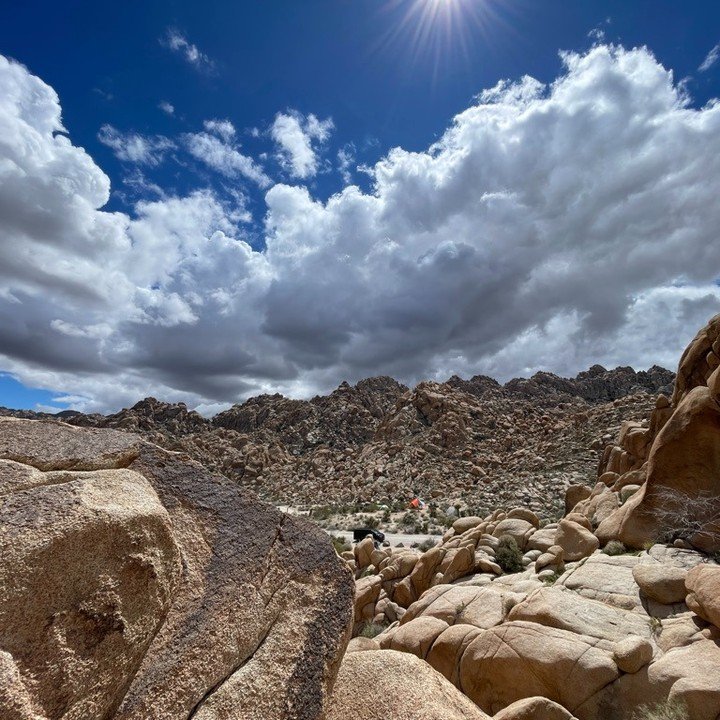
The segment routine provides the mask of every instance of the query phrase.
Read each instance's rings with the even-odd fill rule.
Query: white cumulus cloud
[[[594,364],[673,365],[699,326],[720,309],[720,204],[720,103],[693,108],[681,88],[648,50],[598,45],[584,54],[564,53],[562,73],[548,86],[530,78],[498,83],[455,117],[436,143],[417,153],[394,147],[370,170],[373,188],[366,192],[352,184],[323,202],[302,185],[276,184],[267,190],[262,250],[245,236],[243,199],[229,205],[208,190],[138,202],[130,214],[104,212],[110,181],[91,158],[64,135],[56,92],[16,62],[0,61],[0,367],[31,385],[66,393],[81,409],[116,409],[149,394],[209,409],[262,391],[306,395],[373,374],[391,374],[406,382],[486,371],[501,379],[542,369],[569,374]],[[229,126],[204,125],[196,154],[229,178],[263,170],[242,162]]]
[[[204,124],[205,131],[185,134],[185,138],[187,149],[193,157],[214,170],[229,178],[236,178],[242,176],[255,182],[261,187],[267,187],[272,183],[261,166],[257,164],[253,158],[240,152],[238,144],[234,142],[236,131],[231,122],[226,120],[206,120]]]
[[[315,115],[311,114],[306,117],[295,111],[287,113],[278,113],[270,129],[271,136],[279,147],[279,158],[284,166],[292,176],[301,179],[309,179],[318,173],[318,162],[317,148],[327,141],[334,127],[332,119],[319,120]]]
[[[116,157],[123,161],[151,166],[157,166],[162,160],[167,152],[175,147],[175,143],[167,137],[161,135],[147,136],[132,132],[125,133],[121,132],[109,124],[104,124],[98,134],[98,140],[103,144],[111,148]]]

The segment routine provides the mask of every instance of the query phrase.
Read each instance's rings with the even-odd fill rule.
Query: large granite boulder
[[[445,720],[489,720],[488,716],[441,675],[426,663],[413,655],[392,650],[349,653],[345,656],[337,680],[327,720]]]
[[[183,456],[162,450],[130,434],[108,430],[79,429],[59,423],[1,418],[0,423],[0,701],[11,717],[35,720],[67,718],[127,720],[321,718],[328,708],[328,698],[350,633],[353,598],[352,576],[323,533],[302,520],[283,514]]]

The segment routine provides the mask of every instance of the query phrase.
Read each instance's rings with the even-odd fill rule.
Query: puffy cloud
[[[311,114],[306,117],[295,111],[287,113],[278,113],[270,129],[271,136],[279,147],[278,157],[291,176],[301,179],[311,178],[318,173],[318,167],[317,146],[326,142],[334,128],[333,119],[319,120],[315,115]]]
[[[170,103],[166,101],[162,101],[158,104],[158,108],[168,115],[174,115],[175,111],[174,106]]]
[[[271,183],[270,179],[263,170],[251,157],[241,153],[238,145],[233,142],[236,134],[234,126],[228,120],[209,120],[204,122],[205,131],[185,134],[185,140],[187,149],[193,157],[214,170],[229,178],[236,178],[242,176],[253,181],[261,187],[268,187]]]
[[[162,160],[166,152],[175,147],[175,143],[163,135],[145,136],[135,133],[122,133],[109,124],[104,124],[98,134],[98,141],[112,149],[116,157],[122,161],[151,166],[157,166]]]
[[[337,154],[338,164],[338,170],[346,185],[352,184],[352,169],[356,162],[356,146],[352,143],[348,143],[339,149]]]
[[[162,45],[179,54],[191,65],[199,69],[203,69],[210,70],[214,68],[214,63],[209,56],[199,50],[195,44],[189,42],[183,33],[171,27],[160,41]]]
[[[279,184],[267,190],[263,250],[254,250],[241,230],[246,214],[241,197],[229,206],[209,190],[137,203],[131,216],[101,210],[109,195],[109,180],[87,154],[63,136],[59,101],[53,90],[21,66],[2,59],[0,73],[0,366],[32,385],[71,394],[81,409],[114,409],[150,393],[210,410],[251,394],[272,391],[306,395],[372,374],[387,373],[407,382],[483,371],[502,379],[543,369],[572,374],[593,364],[672,365],[699,326],[720,308],[720,246],[716,236],[720,221],[720,103],[692,108],[684,91],[646,48],[630,50],[600,45],[583,54],[564,54],[564,72],[548,87],[530,78],[500,83],[480,94],[475,104],[458,114],[438,141],[422,153],[394,148],[370,170],[374,186],[369,193],[350,185],[323,203],[304,187]],[[214,146],[237,152],[230,126],[205,124],[206,157]]]
[[[701,64],[697,69],[701,72],[705,72],[715,65],[720,57],[720,44],[716,44],[708,53]]]

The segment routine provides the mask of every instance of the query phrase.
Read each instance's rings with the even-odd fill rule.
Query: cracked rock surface
[[[27,720],[118,718],[125,720],[322,718],[347,642],[352,619],[353,579],[323,534],[304,521],[281,514],[224,477],[215,475],[183,455],[166,451],[131,434],[107,430],[81,429],[54,422],[1,418],[0,427],[0,717]]]

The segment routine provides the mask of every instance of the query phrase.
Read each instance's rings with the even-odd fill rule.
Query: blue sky
[[[541,368],[571,373],[594,361],[670,364],[684,336],[667,349],[650,336],[637,352],[607,351],[609,335],[651,320],[636,315],[653,292],[653,313],[670,313],[682,327],[714,309],[715,256],[703,259],[713,270],[708,277],[667,269],[672,257],[650,248],[644,265],[657,261],[666,273],[641,271],[602,297],[589,300],[582,282],[567,274],[559,281],[568,291],[535,317],[522,307],[495,323],[494,302],[508,304],[492,283],[536,241],[503,239],[492,207],[477,217],[470,208],[492,194],[480,168],[498,163],[498,155],[473,144],[488,128],[476,123],[443,144],[448,158],[477,151],[469,181],[477,184],[477,198],[448,195],[435,214],[448,222],[437,229],[410,200],[442,182],[440,170],[428,170],[457,115],[476,105],[479,93],[528,75],[546,86],[533,102],[546,102],[558,77],[591,78],[601,95],[609,68],[596,54],[595,66],[569,71],[559,52],[590,53],[593,47],[647,48],[655,67],[673,70],[673,92],[698,113],[693,121],[678,112],[676,122],[700,122],[708,101],[720,95],[720,66],[711,53],[720,41],[720,6],[712,2],[537,2],[504,0],[308,0],[275,2],[7,3],[0,31],[0,54],[19,63],[57,93],[64,127],[74,148],[84,148],[96,167],[84,169],[77,201],[114,229],[131,250],[146,247],[134,260],[93,254],[102,243],[94,234],[77,257],[71,241],[53,263],[92,256],[99,269],[113,267],[120,274],[102,290],[106,308],[69,299],[45,277],[21,286],[8,279],[5,345],[0,378],[0,405],[53,405],[112,410],[149,392],[211,410],[256,392],[277,390],[299,396],[329,389],[338,381],[386,371],[408,381],[446,373],[525,374]],[[285,266],[289,248],[326,247],[361,226],[380,245],[359,255],[337,249],[315,269],[297,264],[305,251]],[[572,327],[574,350],[513,364],[505,357],[556,327]],[[518,291],[539,282],[577,253],[557,248],[503,282]],[[487,292],[459,310],[474,277],[461,277],[453,263],[473,267]],[[37,239],[0,215],[9,230],[0,242],[29,250]],[[525,171],[497,165],[497,175],[508,172],[502,192],[530,197],[530,189],[517,190]],[[406,290],[383,282],[410,260],[418,278]],[[700,262],[715,219],[703,217],[692,262]],[[689,139],[672,162],[690,165],[705,152]],[[412,295],[424,281],[424,264],[432,263],[431,306]],[[318,277],[340,257],[353,264],[352,276]],[[643,242],[615,230],[603,253]],[[382,243],[413,252],[374,265]],[[603,147],[601,119],[577,133]],[[46,165],[42,182],[61,185],[68,172]],[[515,238],[531,225],[542,234],[546,207],[511,235]],[[111,293],[127,281],[127,308],[107,320],[121,304]],[[366,295],[377,314],[353,306],[350,290]],[[613,66],[642,84],[642,73],[616,57]],[[107,204],[95,199],[103,172],[111,183]],[[498,101],[520,116],[530,105],[513,101],[510,93]],[[85,277],[60,279],[94,291],[91,268]],[[336,204],[329,200],[354,185],[361,195]],[[217,232],[235,243],[216,258]],[[623,148],[616,148],[614,175],[625,171]],[[565,162],[554,155],[546,160],[560,176]],[[596,196],[598,214],[613,194],[610,190]],[[381,209],[364,210],[372,197],[388,202]],[[592,265],[601,240],[581,260]],[[369,288],[352,284],[361,276],[375,280]],[[24,188],[12,195],[35,207]],[[657,138],[647,138],[643,153],[657,147]],[[213,165],[207,157],[213,147],[220,154]],[[44,336],[54,350],[37,349]],[[144,272],[124,271],[137,261]],[[239,242],[250,249],[236,258]],[[395,161],[393,147],[408,155]],[[668,251],[678,237],[667,234]],[[157,263],[163,252],[175,260]]]

